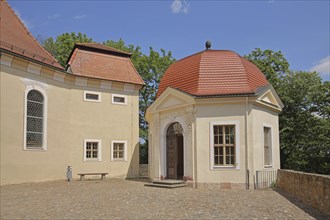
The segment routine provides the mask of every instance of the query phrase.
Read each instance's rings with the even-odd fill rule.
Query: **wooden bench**
[[[107,173],[79,173],[77,174],[81,177],[80,178],[81,181],[85,179],[83,178],[87,175],[101,175],[101,180],[104,180],[107,174],[108,176],[108,173]]]

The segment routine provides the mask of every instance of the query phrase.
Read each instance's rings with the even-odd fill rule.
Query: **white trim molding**
[[[127,105],[127,95],[112,94],[112,104],[125,105]],[[115,99],[116,97],[120,98],[124,98],[124,102],[116,102]]]
[[[274,133],[273,135],[274,130],[272,125],[267,123],[262,123],[261,130],[261,136],[262,150],[262,154],[263,160],[262,158],[263,164],[263,168],[266,169],[272,169],[274,166]],[[271,148],[271,161],[270,165],[265,165],[265,160],[264,143],[264,129],[265,127],[270,128],[270,132],[271,138],[270,136]]]
[[[46,151],[47,149],[47,122],[48,116],[47,118],[48,106],[48,100],[47,91],[50,87],[47,84],[27,79],[21,79],[21,80],[26,86],[24,94],[24,132],[23,139],[24,137],[23,144],[23,149],[25,150],[40,151]],[[41,93],[43,97],[43,114],[42,143],[42,147],[40,148],[29,148],[26,146],[27,130],[27,97],[28,93],[32,90],[35,90]]]
[[[111,161],[125,161],[126,163],[127,159],[127,141],[121,140],[112,140],[111,143]],[[113,154],[114,144],[117,143],[124,144],[124,149],[123,158],[114,158],[114,152]]]
[[[97,162],[102,160],[102,140],[100,139],[84,139],[84,145],[83,152],[84,158],[83,158],[85,162],[93,161],[97,161]],[[98,144],[98,153],[97,158],[87,158],[86,155],[86,151],[87,143],[90,142],[97,142]]]
[[[239,170],[240,168],[240,131],[240,125],[239,121],[211,121],[210,124],[210,130],[209,128],[210,134],[209,138],[210,154],[210,169],[213,170],[225,170],[230,169]],[[235,165],[231,166],[216,166],[214,163],[214,144],[213,146],[214,140],[214,125],[234,125],[235,127]]]
[[[101,92],[90,91],[86,91],[86,89],[83,94],[83,100],[87,102],[101,102]],[[87,98],[87,96],[88,94],[93,95],[97,95],[98,97],[98,99],[91,99]]]

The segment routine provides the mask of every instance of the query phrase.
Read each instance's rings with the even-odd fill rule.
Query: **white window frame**
[[[89,91],[84,91],[84,95],[83,100],[89,102],[101,102],[101,92]],[[98,99],[96,100],[92,99],[88,99],[86,96],[88,95],[86,94],[98,95]]]
[[[210,153],[210,169],[213,170],[217,170],[232,169],[239,170],[240,168],[240,126],[239,121],[212,121],[214,122],[210,122],[210,135],[209,139]],[[235,127],[235,156],[236,164],[231,166],[225,165],[227,166],[219,165],[215,165],[214,162],[214,126],[216,126],[217,125],[223,126],[226,125],[234,125]]]
[[[111,161],[127,161],[127,141],[121,140],[112,140],[111,143]],[[115,158],[113,157],[114,153],[113,154],[114,144],[117,143],[123,143],[124,145],[124,158]]]
[[[112,94],[112,104],[125,105],[127,105],[127,95]],[[116,97],[124,98],[125,100],[125,102],[124,103],[120,102],[115,102],[114,99]]]
[[[262,153],[263,160],[262,158],[263,163],[263,167],[266,169],[269,168],[273,168],[274,164],[274,147],[273,130],[274,130],[272,125],[267,123],[263,123],[261,129]],[[264,144],[264,127],[270,128],[271,132],[270,131],[271,139],[271,163],[270,165],[266,165],[265,163],[265,159]]]
[[[47,149],[47,122],[48,116],[47,118],[48,106],[48,98],[46,93],[49,86],[46,84],[39,82],[27,79],[22,79],[21,81],[25,84],[26,84],[25,94],[24,105],[24,134],[23,149],[29,151],[46,151]],[[28,93],[32,90],[35,90],[39,92],[43,95],[44,100],[43,107],[43,130],[42,147],[40,148],[35,148],[27,147],[26,139],[27,137],[27,97]]]
[[[84,146],[83,150],[84,162],[94,161],[99,162],[97,161],[102,161],[102,140],[100,139],[84,139]],[[87,143],[89,142],[98,142],[98,158],[86,158]]]

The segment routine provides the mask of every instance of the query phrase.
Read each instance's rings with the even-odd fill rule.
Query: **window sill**
[[[272,169],[273,167],[273,165],[265,165],[264,168],[267,169]]]
[[[101,162],[101,160],[97,159],[85,159],[84,162]]]
[[[215,166],[211,167],[211,170],[239,170],[239,167],[234,165],[235,166]]]
[[[44,148],[25,148],[22,150],[27,151],[34,151],[41,152],[45,152],[48,150]]]
[[[122,159],[112,159],[111,162],[128,162],[126,160]]]

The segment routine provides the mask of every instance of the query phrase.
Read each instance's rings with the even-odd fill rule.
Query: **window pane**
[[[218,147],[215,147],[214,150],[214,154],[217,155],[218,155]]]
[[[214,156],[214,161],[215,165],[219,165],[219,157],[218,156]]]
[[[220,165],[224,165],[223,157],[221,157],[223,156],[219,157],[219,163]]]
[[[215,135],[214,136],[214,144],[218,144],[219,142],[219,136]]]
[[[124,97],[120,97],[116,96],[113,98],[114,102],[123,103],[125,103],[125,98]]]
[[[86,93],[86,99],[93,100],[98,100],[99,99],[99,95],[97,94]]]
[[[43,103],[40,103],[31,101],[27,101],[27,114],[28,116],[39,117],[43,117]]]
[[[219,133],[219,126],[213,126],[214,130],[214,135],[215,135]]]
[[[30,90],[27,96],[27,100],[38,102],[43,102],[43,96],[39,91],[35,90],[31,90],[31,92]]]

